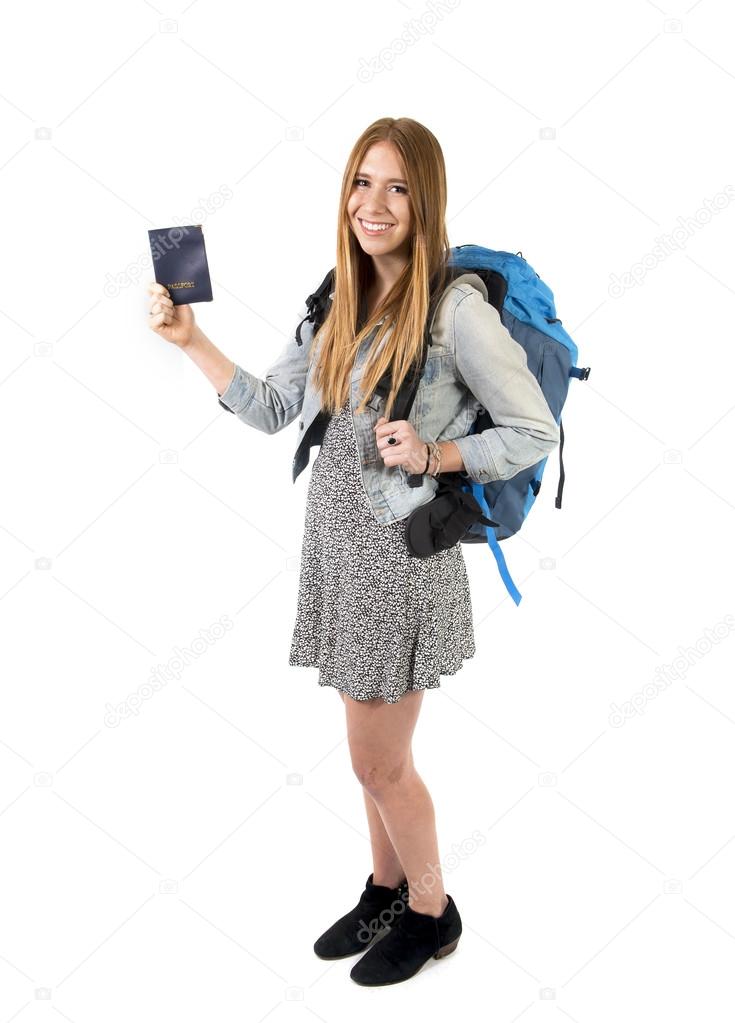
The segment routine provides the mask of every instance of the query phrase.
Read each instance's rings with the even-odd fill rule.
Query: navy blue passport
[[[212,301],[212,291],[203,234],[201,224],[157,229],[148,231],[156,282],[163,285],[169,292],[174,305],[208,301]]]

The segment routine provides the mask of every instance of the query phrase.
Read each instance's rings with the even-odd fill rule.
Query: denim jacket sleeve
[[[232,412],[244,423],[262,431],[271,434],[281,430],[298,416],[302,407],[305,390],[309,356],[313,334],[313,325],[307,320],[301,328],[302,345],[298,345],[292,335],[277,357],[267,369],[262,379],[236,364],[233,376],[225,390],[218,398],[220,405]]]
[[[495,426],[454,440],[463,459],[465,476],[482,484],[511,477],[536,463],[555,448],[559,442],[560,432],[538,381],[528,368],[525,350],[509,333],[494,306],[485,300],[480,292],[474,289],[458,301],[454,311],[455,363],[458,375],[473,395],[489,413]]]

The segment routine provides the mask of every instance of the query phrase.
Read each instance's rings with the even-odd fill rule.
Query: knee
[[[399,758],[392,756],[382,759],[356,751],[352,753],[352,767],[355,775],[362,786],[375,798],[393,790],[408,778],[412,769],[411,757],[407,755]]]

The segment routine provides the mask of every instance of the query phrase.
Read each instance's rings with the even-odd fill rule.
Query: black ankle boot
[[[452,897],[447,894],[448,904],[439,918],[416,912],[406,903],[404,911],[387,934],[366,952],[351,970],[350,976],[358,985],[377,986],[396,983],[413,977],[431,957],[438,959],[451,953],[457,946],[462,930],[461,918]]]
[[[365,888],[356,906],[339,919],[318,938],[314,945],[315,954],[323,959],[339,959],[365,951],[378,936],[382,936],[407,906],[408,890],[406,879],[396,888],[372,884],[373,872],[367,879]]]

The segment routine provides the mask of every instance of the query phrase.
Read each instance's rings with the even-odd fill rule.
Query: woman
[[[434,496],[439,472],[459,472],[479,482],[510,477],[552,451],[560,433],[522,348],[509,336],[478,275],[464,274],[447,283],[446,182],[442,150],[430,130],[410,118],[381,118],[369,126],[357,140],[347,161],[339,204],[336,270],[329,314],[316,335],[308,318],[300,326],[301,345],[291,340],[261,379],[228,360],[197,327],[190,306],[173,306],[165,288],[151,282],[151,328],[182,348],[216,387],[220,404],[247,424],[271,434],[301,415],[294,479],[308,462],[310,446],[320,444],[308,488],[297,610],[289,664],[319,667],[319,684],[337,689],[344,704],[351,762],[362,787],[371,841],[373,869],[357,904],[319,937],[313,948],[321,958],[336,959],[366,951],[349,974],[358,983],[374,986],[407,980],[431,958],[448,954],[456,947],[462,928],[457,906],[443,888],[432,800],[414,765],[410,744],[425,690],[440,687],[439,675],[455,674],[475,650],[470,592],[460,543],[425,559],[409,555],[404,532],[407,514]],[[432,344],[408,419],[390,421],[398,388],[422,353],[424,328],[432,299],[437,299],[431,323]],[[470,435],[472,421],[483,407],[492,414],[493,428]],[[392,386],[383,400],[375,388],[388,369]],[[421,486],[409,486],[408,475],[421,477]]]

